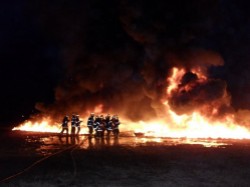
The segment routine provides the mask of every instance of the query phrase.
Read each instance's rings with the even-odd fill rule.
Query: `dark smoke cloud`
[[[184,114],[191,113],[197,111],[202,111],[203,115],[217,117],[230,113],[233,111],[230,105],[230,97],[227,92],[227,86],[226,82],[220,79],[211,78],[208,72],[209,68],[213,66],[213,67],[222,66],[224,62],[220,55],[212,51],[199,49],[190,49],[174,54],[170,54],[166,55],[166,60],[171,64],[176,67],[185,69],[186,71],[181,80],[181,82],[176,89],[172,91],[172,95],[168,97],[169,103],[171,108],[178,114]],[[204,75],[208,78],[205,80],[197,73]],[[216,114],[213,113],[215,108],[217,110]],[[198,72],[191,72],[196,71]]]
[[[216,52],[210,50],[206,50],[198,48],[187,48],[189,49],[175,51],[174,53],[172,52],[166,52],[164,57],[165,59],[171,67],[175,67],[184,68],[188,70],[194,69],[198,69],[207,76],[208,72],[208,71],[210,67],[215,67],[222,66],[224,65],[224,61],[220,54]]]
[[[230,80],[227,73],[233,63],[227,65],[230,52],[225,44],[229,44],[229,37],[221,37],[224,31],[232,24],[229,20],[225,23],[228,8],[224,8],[224,3],[230,6],[231,2],[214,0],[166,1],[161,0],[157,1],[129,0],[100,2],[96,0],[92,1],[70,1],[70,3],[63,1],[44,2],[39,5],[38,12],[41,24],[45,32],[61,46],[61,58],[64,71],[64,79],[55,90],[55,101],[52,105],[37,104],[37,109],[46,114],[57,116],[74,113],[86,114],[86,111],[92,111],[98,104],[103,104],[104,112],[118,113],[127,117],[134,121],[143,120],[164,116],[165,109],[161,101],[165,97],[167,84],[166,77],[170,75],[170,69],[174,67],[184,67],[189,72],[182,78],[182,83],[170,99],[171,106],[177,113],[182,114],[187,110],[192,111],[203,107],[208,103],[215,104],[221,101],[219,111],[232,111],[227,104],[231,96],[225,96],[227,85],[224,80]],[[196,75],[191,72],[191,68],[198,68],[209,77],[209,82],[200,84]],[[180,90],[188,84],[192,85],[192,90],[184,92]],[[224,63],[225,69],[221,68]],[[222,58],[226,59],[225,64]],[[234,85],[228,88],[233,89]]]
[[[229,112],[229,107],[228,103],[229,99],[225,94],[226,88],[226,83],[220,80],[209,80],[208,82],[204,83],[200,83],[195,80],[197,79],[189,79],[189,81],[185,82],[179,86],[177,90],[173,92],[173,96],[170,99],[170,105],[173,110],[179,114],[182,114],[191,113],[195,111],[202,111],[202,108],[210,106],[210,110],[204,112],[205,115],[210,116],[213,114],[212,111],[213,107],[217,109],[219,105],[219,109],[224,109],[223,112],[226,112],[224,107],[227,107]],[[183,88],[188,85],[192,88],[191,89],[187,91]],[[219,115],[222,111],[218,111]]]

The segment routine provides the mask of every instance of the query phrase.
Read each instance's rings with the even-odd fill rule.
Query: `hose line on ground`
[[[29,170],[37,165],[42,162],[53,156],[57,155],[66,151],[70,149],[72,149],[71,153],[71,157],[73,162],[74,170],[74,177],[76,174],[76,164],[74,159],[73,158],[72,154],[75,149],[79,146],[84,143],[84,141],[88,138],[85,138],[82,142],[81,144],[73,145],[70,146],[64,149],[52,154],[42,158],[37,161],[33,163],[32,164],[21,171],[17,173],[0,180],[0,183],[6,182],[28,171],[29,171]]]

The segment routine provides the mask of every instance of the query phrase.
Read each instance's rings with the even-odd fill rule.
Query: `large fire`
[[[60,131],[60,126],[56,125],[51,125],[51,121],[52,122],[50,118],[43,118],[40,122],[36,122],[28,121],[23,124],[19,125],[21,126],[15,127],[12,129],[15,130],[30,131],[37,132],[54,132],[56,133]]]
[[[173,91],[177,88],[186,72],[185,68],[178,68],[174,67],[171,74],[167,79],[168,85],[166,89],[166,97],[162,101],[166,108],[167,113],[166,115],[166,119],[157,119],[150,121],[141,121],[136,123],[128,120],[124,117],[120,116],[121,123],[120,127],[121,131],[132,131],[136,133],[142,133],[146,136],[158,137],[162,137],[179,138],[183,137],[190,138],[223,138],[244,139],[242,138],[250,139],[250,133],[248,129],[240,125],[235,123],[234,115],[230,114],[222,119],[218,120],[212,120],[207,118],[202,112],[205,108],[198,108],[197,111],[190,113],[179,115],[171,109],[168,98],[170,97]],[[61,129],[61,124],[59,123],[52,125],[53,121],[49,118],[45,118],[40,122],[34,122],[28,121],[13,129],[14,130],[34,131],[39,132],[54,132],[58,133]],[[191,69],[190,71],[197,76],[197,81],[201,83],[208,80],[204,72],[200,69],[195,69]],[[88,120],[86,115],[83,119],[83,124],[81,129],[81,133],[87,133],[86,121]],[[186,91],[192,88],[192,84],[188,84],[182,88]],[[96,107],[99,109],[95,113],[105,113],[102,109],[102,105]],[[212,106],[212,113],[216,114],[217,110],[216,106]]]

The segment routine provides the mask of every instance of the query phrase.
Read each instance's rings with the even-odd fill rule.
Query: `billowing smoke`
[[[44,5],[42,20],[45,20],[44,25],[54,29],[50,32],[52,36],[56,36],[62,46],[62,59],[64,70],[64,75],[62,80],[55,90],[55,103],[48,105],[38,103],[36,107],[43,113],[57,117],[67,114],[76,113],[87,115],[98,108],[105,113],[116,113],[134,121],[164,117],[165,109],[162,99],[166,98],[166,90],[168,83],[166,79],[170,74],[173,67],[184,68],[187,72],[183,77],[179,86],[172,93],[171,97],[168,97],[170,106],[177,114],[182,114],[199,109],[208,115],[214,114],[214,105],[218,106],[215,115],[219,116],[233,110],[230,106],[230,96],[227,92],[227,83],[213,75],[211,69],[214,71],[225,64],[222,57],[214,46],[217,34],[215,30],[219,28],[221,2],[216,0],[167,1],[137,1],[123,0],[121,1],[111,1],[107,3],[95,1],[83,1],[80,5],[74,2],[69,6],[63,6],[58,2],[52,6]],[[207,76],[207,81],[201,81],[198,74],[192,71],[196,69]],[[55,8],[60,16],[54,13]]]
[[[56,103],[49,107],[49,112],[54,111],[57,113],[78,113],[86,115],[90,112],[95,111],[95,107],[102,105],[102,111],[106,113],[114,113],[118,112],[132,119],[141,119],[147,116],[147,113],[151,118],[154,112],[150,106],[152,100],[144,94],[144,88],[145,82],[138,72],[139,70],[134,69],[134,65],[128,63],[130,59],[126,55],[126,50],[116,56],[110,57],[103,55],[94,56],[86,62],[72,67],[69,71],[72,77],[56,88]]]
[[[232,112],[230,97],[228,94],[226,82],[220,79],[217,79],[210,77],[208,71],[211,66],[222,66],[224,62],[220,55],[214,52],[202,50],[189,50],[184,54],[170,55],[168,58],[175,66],[180,68],[184,68],[186,73],[183,75],[177,88],[172,91],[168,97],[169,103],[172,109],[178,114],[185,114],[194,112],[199,111],[203,113],[203,115],[208,116],[217,117],[224,114],[228,114],[228,112]]]

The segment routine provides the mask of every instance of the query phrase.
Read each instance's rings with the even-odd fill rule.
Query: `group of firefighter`
[[[96,115],[93,113],[91,113],[87,120],[87,125],[89,134],[91,137],[93,133],[96,137],[103,137],[105,134],[105,130],[107,135],[108,137],[112,132],[115,137],[118,137],[119,133],[119,127],[120,123],[119,118],[117,115],[113,115],[111,118],[110,114],[105,115],[107,116],[101,115]],[[71,133],[72,135],[80,133],[81,127],[80,125],[82,122],[79,117],[79,115],[77,115],[73,114],[71,120],[70,120],[69,116],[65,116],[63,119],[62,124],[62,129],[61,133],[62,135],[65,131],[67,135],[69,132],[69,122],[71,122]]]

